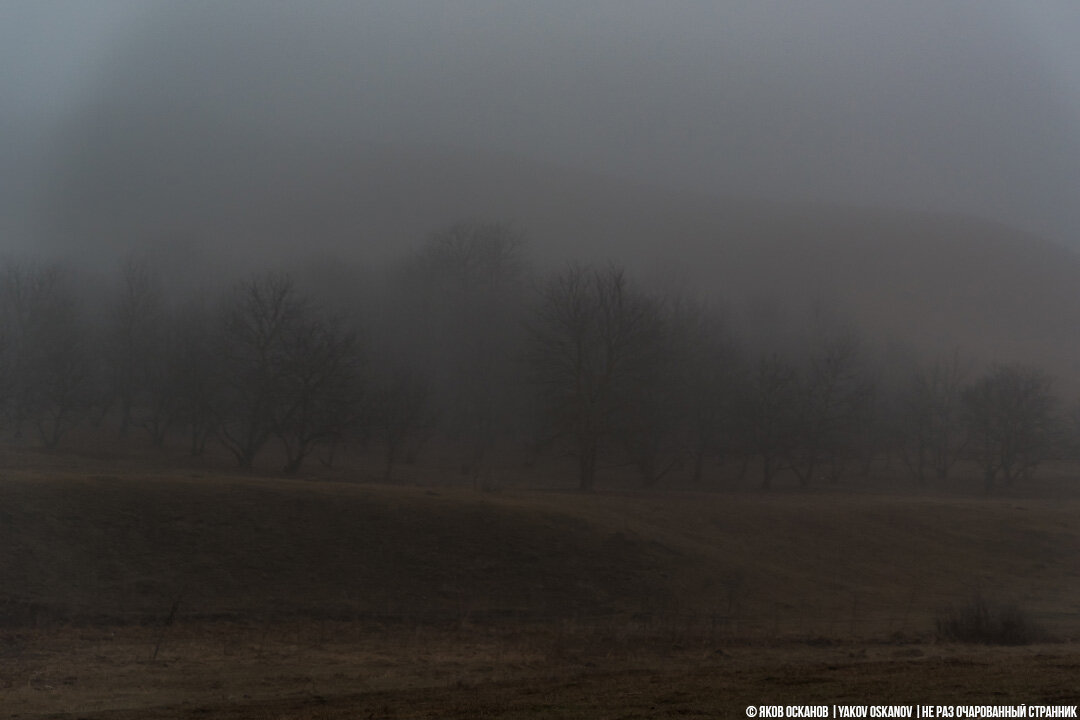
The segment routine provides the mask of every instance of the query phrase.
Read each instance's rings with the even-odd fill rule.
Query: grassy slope
[[[150,478],[44,479],[8,480],[0,493],[6,547],[1,572],[5,595],[18,602],[8,615],[29,612],[89,618],[132,620],[164,616],[177,597],[188,614],[263,619],[299,614],[333,618],[367,614],[455,618],[475,612],[516,611],[556,615],[621,609],[625,599],[642,595],[637,585],[648,575],[649,554],[634,547],[608,543],[593,528],[564,514],[497,508],[482,499],[434,492],[295,482],[217,478],[212,481]]]
[[[286,617],[346,618],[364,615],[457,619],[509,612],[534,619],[637,613],[640,619],[717,615],[737,632],[808,636],[925,634],[938,607],[979,593],[1023,603],[1059,635],[1075,636],[1080,615],[1080,532],[1074,523],[1078,502],[894,498],[874,495],[594,495],[508,491],[499,494],[244,478],[92,477],[15,471],[0,484],[0,609],[9,624],[50,617],[137,621],[162,619],[178,597],[185,616],[223,616],[263,622]]]

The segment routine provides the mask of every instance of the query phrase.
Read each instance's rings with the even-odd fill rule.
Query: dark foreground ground
[[[25,718],[471,718],[708,718],[744,716],[745,706],[768,704],[1074,704],[1080,701],[1080,647],[1059,643],[997,649],[934,643],[829,642],[823,639],[756,644],[669,637],[635,638],[570,625],[529,631],[477,627],[389,629],[353,623],[302,623],[243,628],[230,625],[177,625],[162,634],[160,629],[73,629],[5,634],[0,670],[2,707],[7,716]]]
[[[27,718],[586,718],[745,717],[746,705],[827,704],[1064,704],[1080,702],[1080,502],[1068,496],[1041,499],[901,496],[852,492],[769,495],[738,493],[581,494],[510,490],[502,492],[206,475],[15,468],[0,477],[0,716]],[[958,644],[938,636],[937,623],[947,607],[963,607],[978,595],[995,607],[1014,607],[1031,627],[1021,646]]]

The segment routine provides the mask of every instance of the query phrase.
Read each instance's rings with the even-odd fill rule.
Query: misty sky
[[[3,247],[40,243],[41,220],[64,195],[52,192],[97,133],[82,131],[100,121],[120,138],[201,132],[188,153],[215,152],[215,132],[289,142],[376,143],[397,147],[494,152],[702,194],[953,211],[992,218],[1080,249],[1080,2],[1057,2],[761,2],[514,1],[412,2],[153,2],[149,0],[0,0],[0,182]]]

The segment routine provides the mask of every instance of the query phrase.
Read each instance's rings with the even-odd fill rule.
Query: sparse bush
[[[1044,633],[1024,609],[1012,603],[994,603],[981,596],[976,596],[967,605],[951,607],[941,612],[936,619],[937,637],[942,640],[993,645],[1024,645],[1036,642],[1044,638]]]

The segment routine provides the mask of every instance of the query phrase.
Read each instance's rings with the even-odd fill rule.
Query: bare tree
[[[12,263],[6,266],[2,280],[2,293],[5,336],[12,382],[7,406],[16,436],[20,438],[28,422],[34,426],[41,441],[48,448],[54,448],[70,428],[75,425],[92,403],[93,367],[90,361],[89,342],[68,273],[59,265],[23,265]]]
[[[161,372],[167,357],[163,347],[165,329],[163,296],[159,276],[145,259],[129,256],[120,266],[117,289],[107,328],[106,343],[110,393],[118,404],[120,437],[125,437],[133,421],[133,414],[149,389],[151,375]]]
[[[1080,403],[1074,399],[1062,415],[1060,425],[1060,450],[1063,458],[1071,462],[1080,462]]]
[[[410,331],[410,363],[431,380],[432,402],[441,409],[443,432],[463,451],[461,470],[476,479],[483,470],[490,449],[512,428],[517,414],[515,352],[519,344],[524,301],[522,289],[528,269],[522,236],[506,224],[464,220],[432,234],[418,252],[404,265],[402,306],[410,310],[404,324]]]
[[[282,365],[273,416],[273,430],[286,451],[285,473],[297,473],[310,453],[319,445],[338,441],[358,422],[363,392],[358,337],[334,318],[303,317],[284,332],[282,344]]]
[[[675,359],[673,355],[657,353],[651,367],[642,370],[637,382],[625,389],[625,396],[619,399],[620,412],[613,413],[612,430],[630,461],[637,470],[644,487],[654,487],[666,476],[681,465],[684,455],[682,431],[685,420],[679,383],[675,373]]]
[[[421,279],[430,292],[424,297],[425,303],[449,297],[468,297],[478,295],[500,295],[512,289],[526,271],[525,242],[521,234],[508,225],[496,222],[460,221],[431,235],[409,269]]]
[[[383,480],[389,482],[396,464],[403,459],[409,462],[414,461],[420,450],[433,434],[438,422],[438,415],[431,401],[430,388],[422,374],[400,363],[380,381],[375,391],[371,406],[370,426],[375,436],[383,445],[385,456]]]
[[[155,447],[162,447],[170,431],[182,416],[183,400],[180,393],[181,355],[183,351],[179,344],[179,337],[173,334],[175,329],[167,320],[160,329],[153,351],[146,359],[146,364],[141,371],[141,398],[132,415],[132,422],[146,431]]]
[[[225,307],[223,329],[224,374],[223,391],[224,397],[217,429],[220,440],[232,453],[241,467],[251,468],[255,458],[273,433],[275,413],[283,386],[283,378],[286,366],[285,347],[286,338],[300,321],[305,308],[305,301],[298,295],[290,278],[281,274],[265,274],[244,282],[235,288]]]
[[[702,301],[683,297],[671,302],[667,344],[671,366],[667,374],[675,384],[676,402],[684,448],[690,459],[692,480],[696,485],[702,481],[705,462],[709,457],[722,458],[731,451],[738,388],[743,379],[744,369],[735,343],[729,332],[723,316],[713,307]]]
[[[739,403],[742,421],[742,433],[747,450],[757,456],[761,462],[762,489],[771,489],[775,474],[785,467],[785,460],[789,455],[788,449],[793,440],[796,419],[797,381],[795,367],[779,353],[762,354],[751,371]]]
[[[213,314],[200,302],[193,301],[182,307],[173,317],[175,345],[172,351],[172,374],[169,380],[176,385],[171,388],[163,388],[163,392],[175,392],[176,420],[186,427],[190,455],[197,456],[202,454],[208,441],[215,432],[219,418],[223,415],[222,402],[226,394],[224,385],[225,377],[223,335],[215,330]]]
[[[823,472],[835,480],[842,473],[844,461],[853,454],[854,436],[862,424],[868,422],[873,389],[863,364],[860,336],[851,331],[841,331],[823,337],[811,353],[808,364],[797,376],[794,434],[786,449],[789,465],[803,486],[811,485]]]
[[[916,367],[903,393],[899,410],[897,436],[901,458],[919,485],[924,485],[931,475],[939,481],[946,480],[951,470],[963,453],[965,438],[960,395],[968,373],[956,352],[948,360],[939,359],[931,365]]]
[[[660,315],[655,301],[632,286],[621,269],[572,266],[549,279],[540,290],[539,303],[531,323],[529,358],[532,373],[552,436],[567,439],[578,462],[579,489],[588,491],[594,487],[598,458],[602,443],[610,436],[617,414],[627,409],[631,392],[639,382],[645,382],[658,365],[656,355],[660,350]]]
[[[657,305],[658,318],[653,331],[652,345],[635,383],[628,389],[623,411],[617,415],[615,428],[625,451],[637,469],[646,487],[653,487],[669,473],[682,467],[688,459],[691,464],[693,482],[700,482],[707,456],[721,457],[728,448],[728,421],[733,410],[736,367],[734,347],[719,314],[702,301],[685,296],[677,296]]]
[[[140,382],[139,402],[133,407],[131,422],[145,430],[156,448],[163,446],[170,430],[185,422],[191,431],[190,451],[194,455],[200,454],[213,426],[215,394],[221,389],[212,380],[218,377],[220,357],[213,343],[215,339],[206,315],[200,307],[190,306],[162,312],[154,335],[153,344],[144,355],[144,366],[139,370]]]
[[[962,399],[968,432],[969,452],[983,470],[985,490],[990,493],[999,478],[1008,486],[1016,481],[1029,479],[1040,464],[1050,457],[1054,449],[1057,429],[1056,402],[1051,378],[1038,369],[1022,365],[1006,365],[996,367],[963,390]]]

